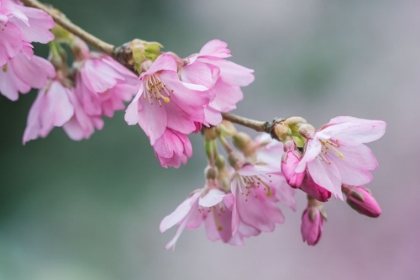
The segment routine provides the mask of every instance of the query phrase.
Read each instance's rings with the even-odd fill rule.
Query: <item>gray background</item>
[[[263,120],[294,115],[302,116],[318,127],[337,115],[350,115],[363,118],[385,120],[388,124],[387,134],[380,141],[370,144],[380,163],[373,182],[369,186],[382,206],[383,214],[379,219],[371,219],[357,214],[345,204],[333,199],[325,206],[329,217],[322,239],[315,248],[302,243],[300,232],[300,217],[305,205],[305,196],[299,192],[297,213],[285,209],[286,223],[277,227],[275,232],[246,240],[245,246],[239,248],[207,240],[203,230],[186,231],[181,237],[174,252],[164,250],[164,246],[172,237],[174,230],[161,235],[157,229],[161,219],[175,208],[194,189],[202,187],[205,162],[200,135],[191,136],[195,156],[182,168],[165,170],[160,167],[144,134],[138,126],[126,126],[121,111],[112,119],[107,119],[103,130],[95,133],[88,141],[72,142],[61,129],[55,129],[48,137],[21,145],[27,114],[36,94],[32,92],[13,103],[0,95],[0,279],[62,280],[153,279],[348,279],[418,279],[420,250],[419,180],[420,150],[418,143],[420,114],[420,2],[415,0],[393,1],[301,1],[183,0],[179,1],[81,0],[64,1],[50,0],[52,4],[66,13],[69,18],[87,30],[113,44],[121,44],[135,38],[161,42],[167,51],[174,51],[183,57],[196,52],[210,39],[217,38],[228,42],[233,55],[233,61],[255,70],[256,82],[244,89],[245,99],[238,106],[237,113]],[[45,54],[47,49],[37,45],[38,54]]]

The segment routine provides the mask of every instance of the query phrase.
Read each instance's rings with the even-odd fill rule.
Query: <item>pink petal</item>
[[[303,157],[300,161],[295,170],[296,173],[300,173],[304,171],[306,167],[307,164],[312,161],[320,154],[322,146],[318,138],[315,137],[314,139],[309,139],[307,142],[304,156]]]
[[[31,87],[36,88],[43,88],[46,84],[48,79],[54,78],[56,74],[55,70],[52,64],[47,60],[41,57],[33,56],[32,59],[29,59],[22,53],[11,59],[10,64],[16,74],[20,79]]]
[[[20,51],[23,45],[22,39],[21,37],[21,33],[18,27],[17,27],[12,23],[8,23],[5,25],[0,22],[0,66],[4,65],[8,62],[9,58],[16,56]]]
[[[165,70],[173,72],[177,72],[177,65],[175,59],[172,55],[168,54],[162,54],[155,60],[151,66],[142,76],[146,76],[155,74],[155,73],[160,71]]]
[[[168,119],[166,110],[165,106],[160,107],[158,103],[156,102],[152,105],[146,100],[140,97],[139,101],[141,106],[138,106],[141,108],[138,114],[139,118],[138,119],[139,124],[145,132],[149,137],[152,145],[162,136],[167,126]]]
[[[223,118],[220,112],[210,107],[205,107],[204,110],[205,120],[205,124],[207,125],[209,124],[215,126],[222,122]]]
[[[183,219],[184,219],[191,210],[193,204],[197,203],[197,201],[200,195],[201,191],[202,190],[196,190],[183,202],[170,214],[163,219],[160,224],[159,228],[161,232],[164,232],[170,228],[177,224]]]
[[[325,128],[320,130],[320,133],[325,136],[326,139],[334,138],[339,140],[343,144],[348,144],[346,145],[361,143],[368,143],[377,140],[383,136],[385,132],[386,128],[386,123],[382,121],[375,120],[371,120],[359,119],[351,117],[338,117],[330,120],[334,122],[333,124],[328,126]]]
[[[226,193],[220,190],[216,189],[210,189],[206,195],[203,196],[205,197],[200,197],[198,203],[201,206],[206,207],[210,207],[214,206],[218,204],[223,200]]]
[[[232,56],[230,55],[230,51],[231,50],[227,49],[227,43],[224,42],[220,40],[215,39],[210,41],[204,45],[201,49],[199,53],[199,56],[209,56],[213,57],[226,58]]]
[[[220,68],[220,79],[226,83],[232,86],[247,86],[253,82],[254,80],[253,70],[242,66],[227,60],[221,59],[204,58],[200,58],[199,60],[206,63],[212,64]]]
[[[26,93],[30,91],[30,86],[29,86],[17,77],[13,69],[10,65],[7,65],[0,69],[0,92],[6,97],[13,101],[17,100],[19,96],[19,92],[24,93]]]
[[[182,67],[180,73],[182,81],[194,84],[201,85],[205,86],[205,87],[209,88],[213,87],[219,76],[219,72],[220,72],[219,68],[210,64],[207,64],[196,61],[197,62]]]
[[[340,173],[337,167],[333,162],[329,164],[325,161],[321,161],[321,159],[316,159],[308,163],[307,167],[310,174],[315,183],[331,192],[333,194],[343,200],[343,197],[341,189],[342,181]]]
[[[236,109],[236,104],[243,99],[243,94],[240,88],[236,86],[231,86],[219,79],[219,80],[212,89],[216,94],[214,98],[211,102],[209,106],[221,112],[227,112]]]
[[[48,30],[55,26],[53,19],[45,12],[41,10],[18,5],[16,5],[20,11],[24,13],[28,18],[29,27],[23,21],[11,19],[19,28],[21,30],[24,40],[30,42],[37,42],[45,44],[54,39],[54,35]]]
[[[142,96],[143,92],[143,86],[142,83],[136,95],[127,108],[125,112],[125,114],[124,118],[128,125],[133,125],[138,123],[139,114],[138,113],[139,111],[142,107],[139,108],[139,104],[141,107],[141,104],[139,102],[139,98]]]
[[[23,144],[31,140],[34,140],[38,138],[41,127],[38,117],[40,114],[41,106],[43,99],[43,93],[39,92],[37,97],[31,107],[27,120],[27,125],[24,132],[23,140]]]
[[[117,72],[112,68],[105,63],[104,63],[99,59],[90,59],[85,61],[81,70],[81,79],[88,89],[93,92],[97,93],[101,93],[112,88],[117,84],[117,80],[124,80],[124,77]]]

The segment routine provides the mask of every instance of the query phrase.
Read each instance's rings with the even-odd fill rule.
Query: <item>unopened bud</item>
[[[243,132],[239,132],[234,135],[233,134],[232,141],[233,145],[239,150],[244,153],[249,149],[253,142],[250,136],[247,134]]]
[[[308,124],[302,124],[299,128],[299,132],[301,135],[307,139],[312,139],[314,135],[316,130],[315,129],[312,125]]]
[[[224,120],[217,126],[220,131],[221,135],[225,137],[231,137],[237,133],[237,131],[234,125],[229,121]]]
[[[304,123],[308,123],[307,122],[304,118],[295,116],[293,117],[289,117],[285,119],[285,123],[290,126],[297,126]]]
[[[284,153],[282,157],[281,165],[281,169],[284,176],[287,182],[290,186],[294,188],[298,188],[302,183],[305,176],[305,171],[296,174],[295,170],[300,161],[301,155],[299,151],[297,150],[296,145],[293,140],[287,140],[284,145]]]
[[[331,192],[330,192],[324,188],[315,183],[309,173],[306,173],[306,175],[300,188],[302,191],[313,197],[319,201],[324,202],[328,201],[328,200],[331,196]]]
[[[324,218],[322,212],[322,205],[315,207],[309,207],[303,212],[301,226],[301,233],[303,241],[312,246],[316,245],[319,241],[321,237],[324,223]]]
[[[147,42],[139,39],[135,39],[129,43],[129,49],[130,49],[132,53],[133,65],[137,72],[140,73],[141,71],[141,66],[144,61],[149,60],[154,61],[160,54],[160,50],[163,46],[159,43],[155,42]]]
[[[204,127],[206,128],[202,129],[203,135],[205,140],[207,141],[211,141],[216,139],[219,135],[219,134],[216,128],[214,127],[209,127],[211,128]]]
[[[380,216],[381,212],[382,212],[380,207],[376,200],[372,195],[369,190],[361,186],[351,187],[346,186],[348,191],[346,192],[347,198],[346,202],[355,210],[359,213],[367,216],[375,218]]]
[[[291,134],[291,131],[288,125],[283,121],[276,123],[273,125],[273,129],[274,135],[272,135],[272,136],[280,141],[284,141],[289,134]]]
[[[211,166],[207,166],[205,170],[205,178],[208,179],[216,179],[218,176],[218,171],[216,167]]]

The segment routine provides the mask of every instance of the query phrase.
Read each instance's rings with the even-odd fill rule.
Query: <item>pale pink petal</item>
[[[27,120],[27,125],[24,132],[23,140],[23,144],[31,140],[34,140],[38,138],[41,127],[38,117],[40,114],[41,106],[43,99],[43,94],[44,93],[40,92],[31,107]]]
[[[99,59],[90,59],[85,61],[81,70],[81,79],[88,89],[93,92],[100,93],[104,92],[112,88],[117,84],[117,80],[124,80],[124,77],[109,66],[105,63],[104,63]]]
[[[133,125],[138,123],[139,114],[138,113],[141,108],[142,110],[142,107],[139,108],[139,104],[141,107],[141,104],[139,102],[139,98],[142,96],[143,92],[143,85],[141,84],[137,94],[136,95],[127,108],[125,112],[125,114],[124,118],[128,125]]]
[[[341,177],[340,172],[337,167],[333,162],[329,163],[320,159],[316,159],[308,163],[307,167],[310,174],[315,183],[331,192],[333,194],[343,200],[343,197],[341,189],[342,181]]]
[[[21,37],[21,33],[18,27],[17,27],[12,23],[7,23],[7,25],[0,22],[0,66],[4,65],[8,62],[9,58],[16,56],[20,51],[23,45],[22,39]]]
[[[227,43],[224,42],[220,40],[214,39],[205,44],[201,49],[199,53],[199,56],[209,56],[213,57],[226,58],[231,56],[229,51],[231,50],[227,49]]]
[[[377,140],[383,136],[385,132],[386,128],[386,123],[382,121],[372,120],[368,120],[360,119],[349,117],[342,117],[340,118],[336,118],[335,121],[339,120],[343,120],[347,119],[349,121],[341,122],[337,122],[336,124],[330,125],[325,128],[320,130],[320,133],[327,139],[333,138],[338,139],[341,144],[349,145],[353,143],[355,144],[360,143],[368,143]]]
[[[206,233],[208,238],[212,241],[216,241],[220,239],[225,243],[229,242],[232,237],[232,231],[231,227],[232,223],[232,215],[230,210],[222,211],[217,207],[213,207],[208,215],[207,219],[205,221]]]
[[[17,55],[17,56],[10,60],[10,64],[16,74],[18,78],[27,84],[31,87],[36,88],[43,88],[46,84],[48,79],[54,78],[56,73],[54,68],[52,64],[47,60],[41,57],[35,56],[29,59],[22,53]]]
[[[211,102],[209,106],[221,112],[228,112],[232,110],[236,109],[236,104],[243,99],[243,94],[240,88],[236,86],[232,86],[226,83],[219,79],[215,86],[211,90],[216,94],[214,98]]]
[[[220,190],[216,189],[210,189],[207,194],[202,197],[199,198],[198,204],[201,206],[206,207],[210,207],[215,206],[215,205],[220,203],[223,199],[226,194],[226,193]]]
[[[146,72],[141,75],[143,76],[141,77],[155,74],[157,72],[165,70],[172,72],[176,72],[177,70],[177,66],[175,58],[172,55],[168,54],[162,54],[155,60],[151,66]]]
[[[200,195],[201,191],[202,190],[197,190],[193,192],[192,192],[190,196],[175,209],[172,213],[167,216],[161,221],[160,226],[159,228],[161,232],[164,232],[170,228],[177,224],[183,219],[184,219],[191,210],[193,204],[197,203],[197,201]]]
[[[54,39],[54,35],[48,30],[54,27],[54,22],[52,18],[45,12],[41,10],[18,5],[16,5],[19,10],[27,16],[28,20],[29,26],[20,20],[11,19],[19,28],[21,30],[24,40],[30,42],[37,42],[45,44]]]
[[[208,88],[213,87],[219,76],[220,71],[218,67],[208,64],[202,63],[196,60],[196,62],[185,66],[181,68],[180,75],[182,81],[187,82],[193,84],[202,85]]]
[[[164,106],[160,107],[156,101],[152,106],[146,99],[146,101],[142,98],[139,99],[140,105],[139,116],[138,120],[139,124],[149,137],[152,145],[156,142],[156,140],[160,138],[164,132],[167,126],[168,119],[166,109]]]
[[[30,86],[29,86],[17,77],[13,69],[10,65],[7,65],[0,69],[0,92],[6,97],[13,101],[17,100],[19,96],[19,92],[24,93],[26,93],[30,91]]]
[[[223,118],[220,112],[210,107],[205,107],[204,110],[205,120],[205,124],[207,125],[209,124],[215,126],[222,122]]]
[[[320,154],[322,146],[318,138],[315,137],[314,139],[308,139],[306,146],[305,153],[303,157],[300,161],[295,170],[296,173],[300,173],[304,171],[306,167],[307,164],[312,161]]]
[[[233,86],[247,86],[253,82],[254,80],[253,70],[242,66],[227,60],[221,59],[214,59],[205,57],[207,58],[200,58],[199,60],[203,62],[217,66],[220,70],[220,78],[226,83]]]

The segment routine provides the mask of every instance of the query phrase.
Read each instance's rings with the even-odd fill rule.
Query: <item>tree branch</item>
[[[115,47],[109,43],[105,42],[89,33],[73,23],[65,17],[65,15],[58,10],[51,7],[45,5],[36,0],[20,0],[26,6],[35,8],[43,10],[47,13],[53,18],[55,22],[63,27],[73,34],[79,37],[100,51],[108,55],[112,55],[112,53]]]
[[[255,120],[246,118],[244,117],[229,113],[222,113],[223,119],[227,120],[232,122],[252,129],[259,132],[265,132],[270,133],[271,129],[271,127],[270,123]]]

